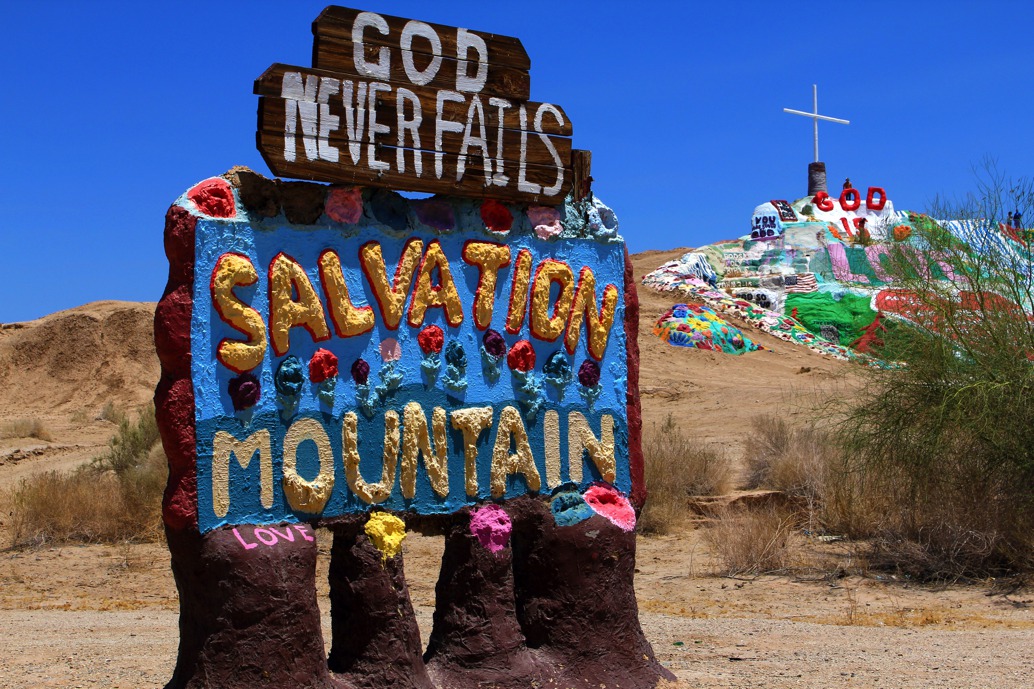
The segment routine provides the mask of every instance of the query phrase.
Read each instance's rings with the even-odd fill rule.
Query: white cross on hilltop
[[[806,112],[785,108],[783,110],[788,113],[802,115],[813,119],[814,129],[814,146],[815,162],[819,162],[818,127],[818,121],[821,120],[844,124],[851,124],[848,120],[819,115],[817,105],[817,85],[813,85],[813,112]]]

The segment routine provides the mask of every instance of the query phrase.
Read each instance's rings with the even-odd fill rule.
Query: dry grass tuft
[[[5,423],[0,429],[0,438],[34,438],[49,442],[54,439],[50,431],[43,422],[38,419],[18,419]]]
[[[691,496],[720,495],[728,492],[732,485],[734,470],[727,456],[711,447],[703,446],[684,433],[670,413],[661,425],[654,424],[645,437],[644,446],[645,479],[648,492],[647,503],[638,523],[640,532],[664,534],[685,521],[689,512],[688,502]]]
[[[797,564],[795,533],[797,520],[792,513],[775,508],[757,510],[731,510],[720,514],[717,522],[705,531],[704,536],[716,560],[716,573],[725,576],[752,576],[789,570]]]
[[[769,415],[755,417],[745,447],[745,462],[748,470],[747,483],[748,488],[765,488],[782,491],[788,495],[813,500],[818,498],[826,492],[826,484],[838,453],[835,442],[826,432],[813,426],[795,427],[782,418]]]
[[[126,420],[126,414],[112,401],[108,401],[101,410],[97,418],[100,420],[105,420],[116,424],[120,424]]]
[[[11,495],[13,545],[27,546],[66,542],[113,542],[159,540],[162,534],[161,500],[168,474],[166,457],[157,439],[152,409],[147,409],[135,425],[124,420],[113,440],[108,454],[73,472],[45,472],[22,480]]]

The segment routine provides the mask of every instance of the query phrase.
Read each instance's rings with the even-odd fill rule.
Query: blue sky
[[[936,194],[958,195],[972,187],[974,165],[989,154],[1014,177],[1031,172],[1034,143],[1030,112],[1034,95],[1034,59],[1024,30],[1034,21],[1034,4],[1015,2],[950,3],[618,2],[394,2],[366,0],[361,9],[520,37],[532,59],[531,98],[561,104],[575,125],[575,147],[593,150],[594,191],[616,211],[631,251],[698,245],[747,233],[753,207],[772,198],[796,199],[806,194],[806,166],[812,159],[812,123],[781,108],[811,109],[811,84],[818,84],[820,113],[851,120],[851,125],[820,124],[820,152],[833,188],[849,175],[857,187],[883,186],[897,209],[923,209]],[[311,24],[326,2],[85,3],[7,2],[0,25],[0,50],[5,82],[0,118],[4,134],[0,171],[4,207],[0,232],[6,287],[0,300],[0,322],[22,321],[99,299],[158,300],[168,269],[162,249],[163,215],[169,204],[192,183],[241,163],[269,175],[254,145],[257,104],[251,84],[274,61],[304,66],[311,60]]]

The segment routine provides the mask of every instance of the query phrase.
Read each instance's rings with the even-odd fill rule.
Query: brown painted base
[[[554,674],[548,664],[540,662],[526,647],[516,615],[513,581],[511,548],[506,547],[494,554],[482,546],[470,532],[470,512],[464,509],[450,519],[440,573],[435,592],[436,602],[433,627],[425,656],[429,672],[439,687],[454,689],[478,689],[484,687],[523,689],[541,684],[541,680]]]
[[[303,689],[342,689],[343,685],[333,679],[327,670],[315,590],[316,543],[310,527],[273,527],[294,540],[273,537],[276,546],[267,546],[254,537],[254,526],[237,527],[244,543],[228,527],[201,535],[185,531],[166,530],[172,561],[172,567],[180,598],[180,647],[174,675],[165,689]]]
[[[639,624],[634,590],[635,536],[598,515],[572,526],[558,526],[542,498],[523,497],[505,505],[513,523],[512,544],[492,554],[471,533],[468,509],[449,518],[430,643],[424,655],[405,577],[402,553],[385,560],[363,532],[364,517],[335,522],[329,574],[333,644],[326,659],[315,592],[316,545],[310,526],[220,528],[203,536],[169,530],[167,535],[181,603],[179,656],[174,676],[165,689],[231,689],[259,687],[282,689],[517,689],[531,686],[572,687],[599,686],[648,689],[674,676],[658,664]]]
[[[656,661],[653,651],[640,626],[633,583],[635,564],[635,533],[623,531],[599,514],[572,526],[557,526],[545,502],[531,498],[523,498],[509,502],[508,510],[514,523],[513,553],[516,611],[528,647],[549,658],[555,668],[562,668],[557,685],[566,687],[599,686],[634,688],[654,687],[662,679],[674,680],[674,676]]]
[[[423,664],[420,635],[405,579],[402,552],[386,560],[362,532],[362,519],[335,524],[329,576],[332,624],[332,646],[328,661],[331,672],[358,689],[435,689]]]

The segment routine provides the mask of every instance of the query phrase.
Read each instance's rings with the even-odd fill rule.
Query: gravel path
[[[1029,687],[1034,673],[1034,632],[1029,630],[953,631],[825,625],[777,620],[722,619],[688,619],[677,616],[647,613],[641,617],[660,659],[688,686],[703,688],[859,687],[985,689],[989,687]],[[5,639],[0,654],[0,685],[9,689],[48,687],[95,687],[129,688],[162,687],[171,675],[177,644],[177,614],[169,611],[2,611],[0,621]],[[420,623],[424,631],[431,619],[421,610]]]

